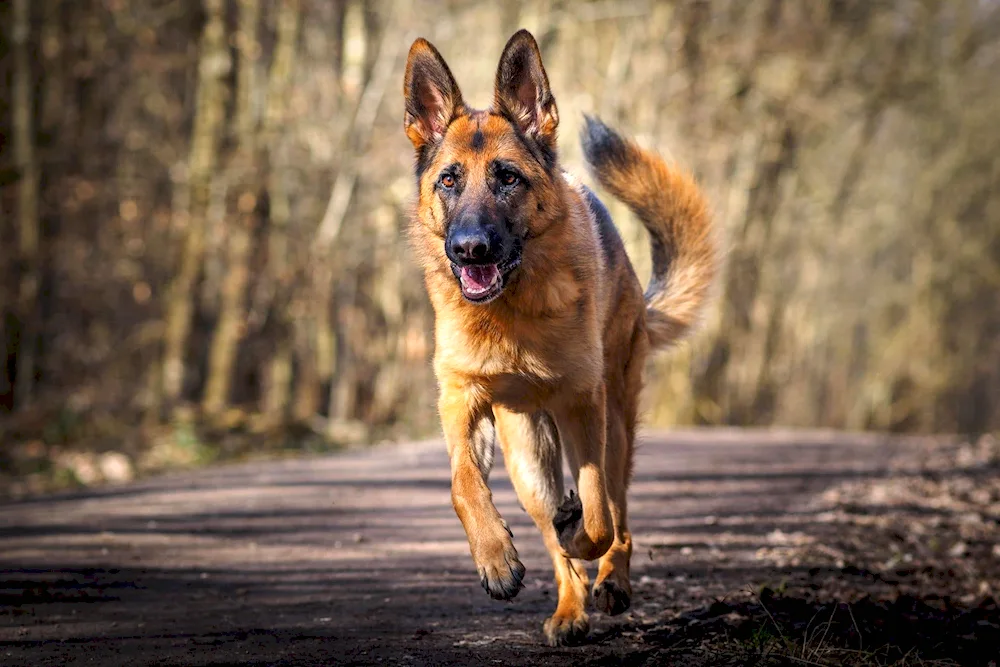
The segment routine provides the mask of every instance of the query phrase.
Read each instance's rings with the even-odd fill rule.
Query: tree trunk
[[[185,353],[190,330],[195,288],[205,243],[205,216],[207,211],[211,182],[218,158],[218,142],[220,129],[224,120],[225,78],[231,65],[226,41],[223,0],[204,0],[206,22],[201,39],[198,89],[191,149],[189,157],[187,186],[190,190],[190,205],[186,220],[185,236],[179,268],[169,288],[166,315],[163,372],[163,399],[171,406],[181,398],[184,386],[185,364]]]
[[[30,0],[13,0],[11,39],[14,55],[13,90],[12,98],[14,159],[18,173],[17,218],[19,244],[20,278],[17,301],[18,335],[15,344],[16,365],[14,391],[15,407],[24,407],[31,399],[34,387],[38,331],[37,300],[40,279],[39,252],[40,238],[38,214],[39,171],[34,148],[33,110],[31,60],[28,41],[30,26]]]
[[[263,142],[268,154],[268,187],[270,198],[270,223],[268,243],[268,267],[267,278],[271,283],[271,293],[278,296],[271,304],[277,324],[277,338],[274,354],[268,363],[263,391],[263,411],[269,424],[283,423],[290,400],[293,371],[293,350],[290,332],[292,324],[289,314],[292,270],[289,259],[288,227],[291,220],[291,210],[287,185],[289,166],[277,131],[282,125],[287,115],[287,100],[294,70],[301,17],[299,0],[283,0],[278,11],[274,55],[269,75],[267,108],[263,131]]]
[[[237,151],[230,169],[231,184],[237,194],[236,201],[237,212],[235,224],[228,224],[228,245],[226,274],[223,280],[219,316],[209,354],[207,382],[202,406],[205,413],[211,415],[220,413],[228,403],[234,363],[246,320],[246,291],[249,273],[248,260],[250,255],[252,232],[255,224],[258,188],[257,176],[258,156],[257,124],[253,114],[253,98],[256,92],[256,62],[259,56],[260,46],[257,38],[260,10],[259,0],[240,0],[239,27],[236,40],[239,55],[235,122]]]

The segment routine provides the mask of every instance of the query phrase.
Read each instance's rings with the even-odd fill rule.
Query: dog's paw
[[[582,524],[583,514],[583,509],[580,497],[571,490],[558,509],[553,519],[553,525],[556,530],[560,544],[565,551],[570,552],[573,541]]]
[[[496,549],[493,556],[485,560],[477,559],[477,569],[480,576],[482,588],[495,600],[512,600],[523,587],[523,580],[525,572],[525,566],[520,562],[516,549],[509,542],[506,546]]]
[[[584,613],[574,616],[562,616],[557,613],[545,621],[543,628],[548,645],[553,647],[577,645],[585,640],[589,631],[589,617]]]
[[[610,579],[606,579],[593,587],[593,599],[595,608],[610,616],[616,616],[628,610],[631,605],[631,595],[630,586],[624,588]]]
[[[571,491],[558,509],[553,519],[553,525],[557,533],[559,543],[566,557],[585,560],[594,560],[606,553],[613,543],[613,536],[609,530],[598,535],[589,535],[584,531],[583,509],[580,497]],[[607,525],[612,523],[608,514]]]

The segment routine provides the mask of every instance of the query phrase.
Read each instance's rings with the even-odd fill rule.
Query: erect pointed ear
[[[558,121],[558,112],[542,62],[538,46],[532,34],[522,29],[513,35],[508,42],[501,57],[496,76],[494,99],[494,107],[512,118],[525,134],[554,148]]]
[[[434,46],[424,39],[419,37],[410,48],[404,79],[405,112],[404,117],[404,130],[418,152],[427,145],[436,143],[441,140],[450,121],[464,106],[459,88],[446,63]]]

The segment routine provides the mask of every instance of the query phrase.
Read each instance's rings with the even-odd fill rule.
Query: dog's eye
[[[455,179],[453,175],[449,174],[443,174],[440,178],[439,183],[445,188],[449,189],[455,186]]]
[[[500,175],[500,182],[505,186],[510,187],[515,185],[520,181],[519,177],[516,173],[509,171],[503,171]]]

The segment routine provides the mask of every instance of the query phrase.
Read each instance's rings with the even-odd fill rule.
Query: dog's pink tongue
[[[481,292],[485,291],[491,287],[499,275],[498,267],[494,264],[488,265],[466,266],[461,268],[461,276],[463,284],[471,291]]]

